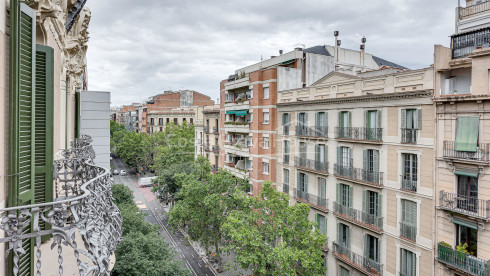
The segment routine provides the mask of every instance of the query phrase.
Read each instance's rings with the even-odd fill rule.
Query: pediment
[[[360,79],[359,77],[343,73],[333,71],[320,79],[311,85],[314,87],[322,86],[330,84],[336,84],[344,82],[347,82]]]

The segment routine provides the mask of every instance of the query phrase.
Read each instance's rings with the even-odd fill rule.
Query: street
[[[120,183],[126,185],[133,191],[135,203],[143,212],[147,214],[146,219],[150,223],[159,225],[161,229],[161,235],[169,245],[171,247],[175,249],[178,258],[182,260],[186,267],[190,269],[194,275],[210,276],[215,275],[212,270],[208,268],[206,264],[199,256],[193,247],[188,242],[184,236],[180,231],[175,231],[175,233],[167,229],[168,215],[155,196],[151,191],[151,187],[140,188],[137,184],[138,176],[131,174],[129,169],[123,161],[117,158],[113,158],[111,162],[118,171],[122,169],[128,172],[127,176],[114,175],[114,183]]]

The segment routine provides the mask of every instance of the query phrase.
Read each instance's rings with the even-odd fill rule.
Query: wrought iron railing
[[[289,194],[290,189],[290,185],[286,183],[283,183],[283,191],[284,193],[288,193]]]
[[[208,152],[212,151],[211,150],[210,144],[209,143],[205,143],[207,144],[203,144],[205,145],[203,146],[205,151]]]
[[[19,262],[30,259],[36,262],[34,273],[40,276],[40,270],[43,259],[41,244],[42,237],[52,236],[50,242],[52,248],[57,248],[58,257],[56,263],[44,264],[44,266],[54,266],[59,267],[60,274],[63,270],[63,248],[71,248],[76,259],[80,275],[109,275],[110,258],[122,236],[122,221],[119,209],[114,205],[112,197],[110,174],[109,170],[92,164],[95,154],[91,144],[92,140],[89,136],[83,135],[80,139],[76,139],[70,143],[71,148],[62,152],[63,159],[54,161],[54,170],[55,198],[53,202],[13,207],[0,209],[0,232],[2,237],[0,243],[7,243],[8,252],[13,255],[13,261],[11,269],[14,275],[18,274]],[[32,241],[36,257],[25,251],[23,245],[28,245]],[[77,244],[76,240],[79,234],[85,244]]]
[[[213,133],[215,134],[219,134],[219,127],[213,127]]]
[[[372,185],[377,186],[383,186],[383,172],[366,170],[349,166],[345,166],[341,164],[334,164],[334,175],[350,179]]]
[[[403,177],[402,175],[401,188],[402,189],[407,191],[416,192],[417,192],[417,180],[409,177]]]
[[[203,129],[204,133],[209,133],[209,126],[204,126]]]
[[[487,28],[476,30],[472,32],[452,36],[452,53],[453,59],[462,58],[472,53],[478,46],[482,46],[484,48],[490,47],[490,27]]]
[[[401,129],[401,133],[402,139],[401,137],[401,142],[404,143],[416,144],[417,142],[417,129],[411,129],[403,128]]]
[[[297,189],[294,189],[294,196],[295,198],[300,200],[311,205],[312,205],[326,209],[328,209],[328,199],[307,193]]]
[[[213,145],[212,147],[212,151],[217,154],[219,153],[220,147],[217,145]]]
[[[351,251],[351,250],[340,245],[336,242],[333,242],[333,254],[338,258],[342,259],[342,261],[372,276],[382,276],[383,272],[383,264],[382,264],[371,259],[355,253]]]
[[[416,241],[417,231],[417,227],[404,222],[400,222],[399,224],[400,226],[400,236],[404,238],[414,242]]]
[[[437,259],[441,262],[458,269],[466,272],[472,275],[481,276],[490,276],[490,261],[481,259],[460,251],[458,251],[446,245],[439,243],[438,246],[438,255]]]
[[[296,135],[299,136],[321,137],[325,137],[324,138],[328,137],[328,127],[325,126],[321,127],[311,127],[299,125],[300,126],[296,126]]]
[[[460,159],[489,162],[490,160],[490,143],[479,143],[475,152],[459,151],[456,150],[456,141],[443,141],[443,157]]]
[[[374,141],[381,142],[382,138],[383,128],[376,128],[354,127],[335,127],[335,138],[340,139],[360,140],[369,141]]]
[[[303,158],[305,157],[300,157],[296,156],[295,159],[295,166],[301,168],[316,171],[322,173],[328,173],[328,162],[324,162]]]
[[[445,191],[440,191],[439,204],[440,208],[454,212],[459,213],[470,216],[486,219],[490,219],[490,200],[485,200],[474,197],[467,196],[444,192]]]
[[[460,7],[459,10],[459,15],[460,19],[464,19],[483,12],[490,11],[490,1],[486,1],[479,4],[473,5],[466,7]]]
[[[347,207],[334,201],[334,212],[343,216],[350,220],[362,225],[364,225],[372,229],[379,231],[383,231],[383,218],[373,215],[369,214],[369,213],[354,209],[355,208]]]

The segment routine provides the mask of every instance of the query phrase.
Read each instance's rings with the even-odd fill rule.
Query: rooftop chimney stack
[[[338,59],[339,53],[339,47],[341,42],[339,39],[338,41],[339,31],[334,31],[335,41],[335,52],[334,54],[337,62],[339,61],[339,57]]]
[[[279,54],[282,55],[283,54],[283,50],[279,50]]]
[[[365,37],[364,36],[361,40],[362,43],[360,47],[361,50],[360,55],[360,63],[361,67],[364,67],[365,57],[365,45],[366,41],[367,41]]]

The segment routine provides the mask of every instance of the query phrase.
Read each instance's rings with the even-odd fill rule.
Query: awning
[[[478,172],[476,172],[465,170],[459,170],[456,168],[454,172],[455,175],[466,176],[476,178],[478,178]]]
[[[248,112],[248,110],[230,110],[225,112],[227,113],[225,114],[235,114],[237,116],[246,116]]]
[[[476,223],[469,221],[461,219],[454,217],[453,218],[453,223],[463,226],[473,229],[478,230],[478,226],[477,223]]]

